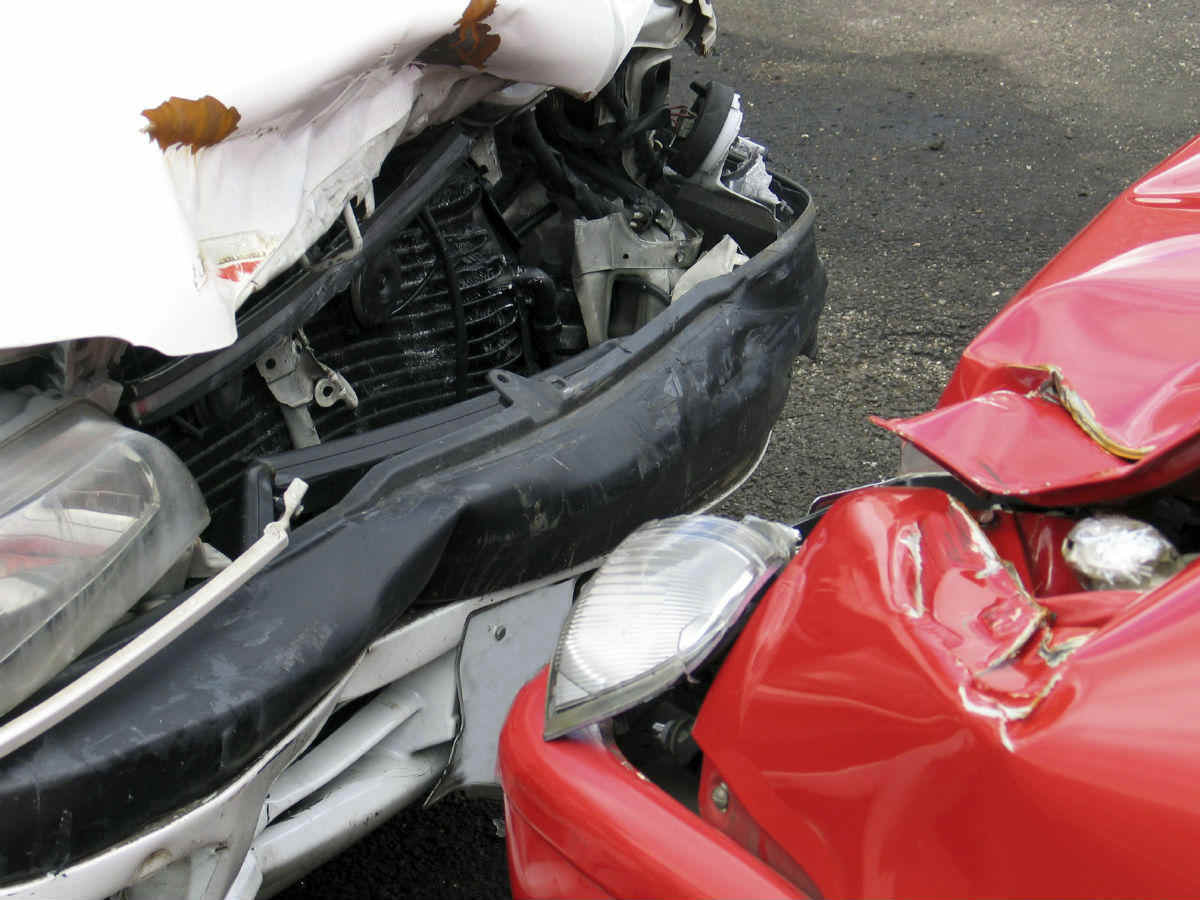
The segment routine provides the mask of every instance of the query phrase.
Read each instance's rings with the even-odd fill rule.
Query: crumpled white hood
[[[348,198],[363,195],[389,148],[512,82],[543,83],[586,95],[606,83],[646,25],[654,44],[679,42],[691,19],[690,0],[345,0],[321,6],[214,0],[182,10],[163,3],[86,4],[68,9],[28,3],[10,10],[8,34],[20,36],[0,60],[11,103],[4,156],[9,227],[6,313],[0,348],[107,335],[176,355],[220,348],[236,339],[234,312],[253,290],[290,264],[339,217]],[[194,100],[210,96],[241,115],[234,131],[212,146],[159,145],[146,134],[146,111],[177,97]]]

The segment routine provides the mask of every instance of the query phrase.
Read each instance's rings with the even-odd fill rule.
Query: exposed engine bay
[[[301,472],[313,487],[304,506],[309,517],[336,502],[373,462],[431,436],[429,421],[410,434],[404,423],[454,406],[458,420],[473,409],[456,405],[488,393],[505,371],[523,375],[566,364],[595,345],[633,333],[694,284],[730,271],[771,242],[803,211],[806,196],[793,183],[766,170],[764,148],[740,136],[740,97],[724,84],[694,85],[691,106],[669,105],[670,51],[635,48],[599,95],[585,102],[558,91],[491,97],[448,126],[428,131],[391,151],[365,200],[347,205],[344,216],[297,262],[238,309],[238,341],[223,350],[174,358],[111,338],[91,338],[0,352],[0,384],[19,397],[87,398],[126,425],[156,437],[179,455],[198,483],[212,517],[203,540],[231,557],[248,545],[274,516],[286,482],[270,477],[282,469]]]
[[[225,895],[269,894],[430,791],[493,783],[496,718],[549,649],[577,580],[641,523],[707,507],[738,487],[760,461],[789,391],[793,359],[814,349],[826,285],[808,191],[767,168],[765,148],[741,136],[741,98],[714,82],[670,93],[671,50],[685,41],[705,53],[716,32],[708,0],[594,0],[565,14],[544,0],[387,6],[367,0],[368,12],[316,23],[254,10],[265,26],[253,49],[215,65],[205,23],[156,65],[113,66],[95,119],[92,171],[74,226],[80,251],[44,303],[25,305],[0,347],[0,753],[6,764],[4,803],[14,824],[0,839],[0,890],[57,897],[67,876],[89,897]],[[476,659],[490,693],[464,695]],[[494,610],[506,623],[489,632],[473,627]]]

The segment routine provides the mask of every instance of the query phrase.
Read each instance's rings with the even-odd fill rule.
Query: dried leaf
[[[146,109],[141,112],[150,122],[145,131],[165,151],[169,146],[180,144],[191,147],[193,153],[201,148],[211,146],[221,141],[236,129],[241,117],[236,107],[228,107],[213,97],[207,95],[197,100],[190,100],[178,97],[173,97],[153,109]]]
[[[456,50],[462,62],[482,69],[486,61],[501,44],[500,36],[491,33],[491,26],[481,23],[493,14],[497,5],[496,0],[469,0],[468,5],[460,19],[455,23],[457,30],[457,38],[454,42]]]
[[[483,70],[486,61],[501,45],[500,35],[492,33],[491,26],[482,21],[493,15],[498,4],[495,0],[468,0],[468,4],[461,17],[455,24],[455,30],[437,39],[416,57],[419,62],[440,65],[470,65]]]

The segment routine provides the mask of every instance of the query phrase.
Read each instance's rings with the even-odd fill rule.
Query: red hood
[[[983,491],[1047,505],[1069,505],[1110,500],[1159,488],[1200,468],[1200,220],[1200,140],[1198,136],[1112,202],[1042,270],[968,346],[935,411],[907,420],[875,420]]]

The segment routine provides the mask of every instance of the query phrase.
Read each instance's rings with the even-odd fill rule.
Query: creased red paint
[[[762,833],[798,864],[826,897],[1062,897],[1191,895],[1200,881],[1200,865],[1194,849],[1200,839],[1200,718],[1194,714],[1200,639],[1200,565],[1141,598],[1126,592],[1045,599],[1045,604],[1076,625],[1045,620],[1013,657],[978,670],[979,648],[991,639],[988,611],[1007,609],[1008,590],[999,579],[969,585],[981,559],[944,496],[934,490],[870,489],[836,502],[757,609],[726,660],[705,702],[693,734]],[[919,526],[927,553],[921,574],[928,614],[917,619],[904,613],[913,595],[912,572],[893,565],[908,527]],[[702,805],[702,814],[719,828],[722,820]]]
[[[1198,137],[1121,195],[1036,276],[968,347],[935,410],[909,420],[876,420],[979,489],[1048,506],[1095,502],[1156,489],[1200,467],[1200,247],[1200,147]]]

